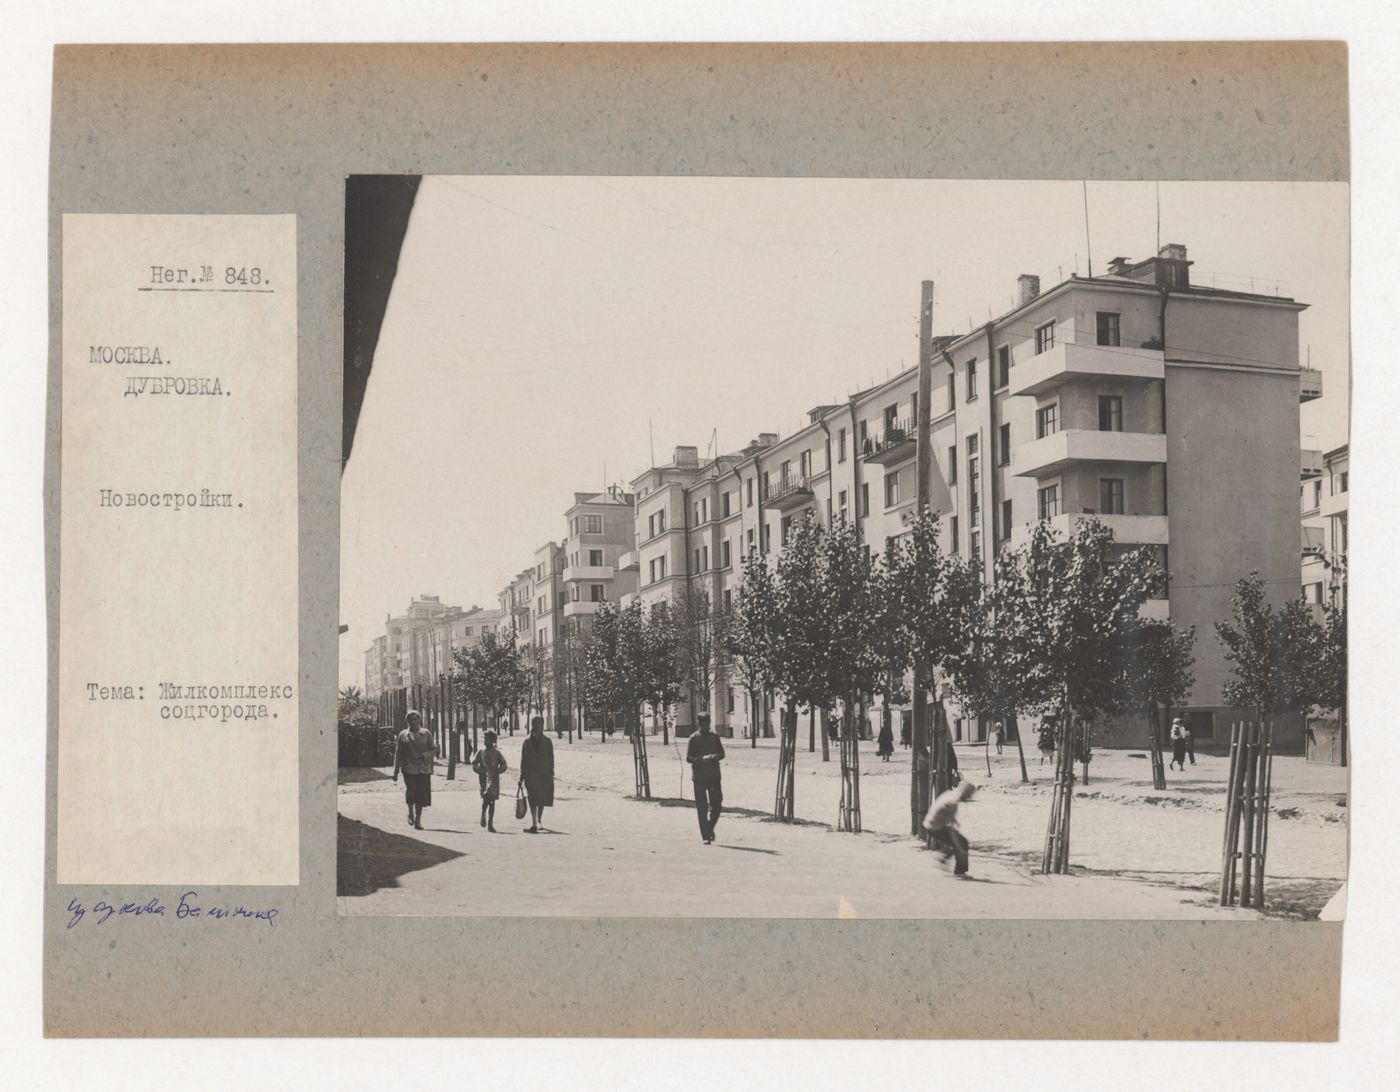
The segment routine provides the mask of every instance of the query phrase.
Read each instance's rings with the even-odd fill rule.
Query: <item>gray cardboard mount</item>
[[[275,928],[189,931],[158,920],[66,930],[68,899],[180,897],[176,888],[136,892],[55,884],[56,700],[50,687],[44,1003],[46,1033],[59,1036],[530,1035],[1333,1039],[1338,1029],[1341,923],[1257,922],[454,919],[337,917],[335,903],[337,630],[344,176],[353,173],[939,177],[1348,181],[1347,49],[1340,42],[887,45],[499,45],[60,47],[55,55],[50,190],[51,338],[45,495],[51,678],[57,667],[58,447],[60,402],[61,217],[64,212],[297,213],[299,318],[301,885],[202,893],[280,908]]]

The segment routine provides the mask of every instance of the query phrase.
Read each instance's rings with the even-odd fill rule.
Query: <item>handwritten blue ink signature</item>
[[[163,919],[173,916],[176,920],[202,919],[217,920],[246,920],[265,923],[272,927],[279,912],[277,908],[247,908],[241,905],[228,906],[203,906],[198,903],[198,891],[190,890],[183,893],[173,911],[169,913],[166,904],[157,896],[141,902],[110,903],[104,900],[95,901],[90,908],[75,898],[69,900],[67,910],[69,917],[67,928],[72,929],[91,914],[97,926],[102,925],[114,917],[157,917]]]

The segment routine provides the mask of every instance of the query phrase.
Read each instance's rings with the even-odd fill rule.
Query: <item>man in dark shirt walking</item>
[[[695,799],[702,839],[707,846],[715,839],[715,826],[722,812],[721,771],[720,762],[724,757],[722,742],[711,730],[711,716],[703,713],[698,715],[698,732],[689,739],[686,761],[691,765]]]

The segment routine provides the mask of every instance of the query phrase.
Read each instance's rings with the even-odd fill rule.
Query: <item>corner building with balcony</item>
[[[1152,548],[1170,577],[1164,597],[1147,602],[1142,613],[1196,629],[1195,684],[1182,713],[1201,748],[1225,745],[1231,715],[1221,691],[1231,674],[1213,625],[1230,617],[1234,584],[1252,571],[1261,574],[1269,601],[1277,604],[1297,595],[1299,403],[1320,395],[1320,374],[1298,366],[1298,314],[1307,306],[1291,299],[1193,286],[1185,247],[1172,243],[1144,262],[1114,258],[1105,277],[1073,277],[1042,294],[1036,277],[1021,276],[1019,307],[941,349],[964,479],[957,489],[952,547],[981,557],[991,582],[993,553],[985,545],[1019,544],[1032,521],[1046,519],[1063,534],[1085,516],[1108,524],[1122,549]],[[1096,743],[1110,746],[1143,746],[1144,727],[1126,718],[1097,726]],[[1301,723],[1278,727],[1276,744],[1291,749],[1301,745]]]

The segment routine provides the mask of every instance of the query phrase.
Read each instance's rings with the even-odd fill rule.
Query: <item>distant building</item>
[[[461,607],[443,605],[438,596],[422,595],[412,601],[404,615],[386,617],[384,635],[375,638],[366,651],[365,690],[367,696],[376,697],[384,691],[419,685],[430,685],[452,670],[452,649],[473,645],[485,632],[494,632],[499,624],[499,613],[474,607],[464,612]]]
[[[1345,563],[1348,539],[1349,446],[1343,445],[1326,452],[1305,449],[1302,453],[1302,483],[1300,491],[1302,526],[1302,589],[1304,597],[1320,613],[1321,605],[1330,601],[1333,594],[1345,596]]]

